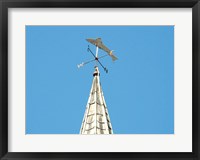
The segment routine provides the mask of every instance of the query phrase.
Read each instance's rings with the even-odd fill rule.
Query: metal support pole
[[[98,45],[96,48],[96,58],[98,58]]]
[[[96,57],[95,55],[96,63],[96,67],[98,65],[98,61],[97,63],[98,59],[98,46],[96,46]]]

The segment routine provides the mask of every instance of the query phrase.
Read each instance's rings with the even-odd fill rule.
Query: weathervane
[[[117,57],[113,54],[113,50],[108,49],[102,42],[101,38],[96,38],[98,39],[86,39],[87,41],[96,46],[96,54],[93,53],[89,47],[89,44],[88,47],[87,51],[91,53],[93,55],[94,59],[84,62],[83,62],[77,66],[79,67],[77,68],[83,67],[85,65],[94,61],[96,61],[96,63],[99,63],[106,73],[108,73],[108,69],[105,67],[104,66],[99,60],[100,59],[105,57],[109,55],[112,59],[113,61],[117,60]],[[108,54],[98,57],[98,50],[99,48],[106,52]]]

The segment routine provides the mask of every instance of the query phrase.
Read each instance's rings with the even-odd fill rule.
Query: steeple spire
[[[93,80],[91,89],[87,105],[86,104],[86,109],[82,124],[80,131],[80,134],[113,134],[113,132],[110,119],[109,117],[107,108],[106,103],[104,98],[102,89],[100,83],[100,74],[97,66],[95,66],[95,70],[93,74]]]
[[[82,125],[80,130],[80,134],[113,134],[113,132],[106,104],[100,82],[100,75],[99,70],[97,66],[95,66],[95,70],[93,74],[93,80],[91,89],[87,105],[86,104],[86,109],[83,120]],[[113,61],[117,60],[117,57],[113,55],[113,50],[108,49],[102,42],[101,38],[96,38],[98,39],[86,39],[88,42],[96,46],[96,54],[93,53],[88,46],[88,52],[90,52],[94,58],[94,59],[91,60],[86,62],[82,62],[82,63],[78,65],[78,68],[82,67],[87,64],[91,62],[96,61],[96,65],[98,64],[103,68],[106,73],[108,73],[108,71],[99,60],[99,59],[104,57],[108,55],[112,58]],[[98,50],[101,49],[107,53],[106,55],[99,57],[98,56]]]

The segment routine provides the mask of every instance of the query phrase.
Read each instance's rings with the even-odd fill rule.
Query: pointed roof
[[[90,94],[87,105],[86,104],[86,109],[82,124],[80,131],[80,134],[113,134],[113,132],[109,116],[102,89],[100,83],[100,77],[99,79],[100,74],[98,68],[99,67],[95,67],[95,71],[93,74],[93,81],[91,89]]]

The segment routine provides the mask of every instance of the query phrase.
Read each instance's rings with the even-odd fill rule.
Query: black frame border
[[[200,89],[200,55],[199,57],[200,51],[200,0],[123,0],[76,0],[0,0],[0,158],[3,160],[18,160],[22,159],[26,160],[41,159],[39,160],[50,159],[78,159],[105,159],[103,160],[112,159],[119,159],[148,160],[152,159],[161,160],[200,160],[200,117],[199,100],[198,100]],[[45,152],[8,152],[8,9],[11,8],[192,8],[192,42],[193,40],[192,49],[192,116],[192,144],[193,150],[191,153],[183,152],[162,152],[164,153],[156,152],[151,153],[149,152],[119,152],[115,153],[109,152],[85,152],[87,153],[77,152],[73,153],[71,152],[63,153],[55,152],[51,153]]]

